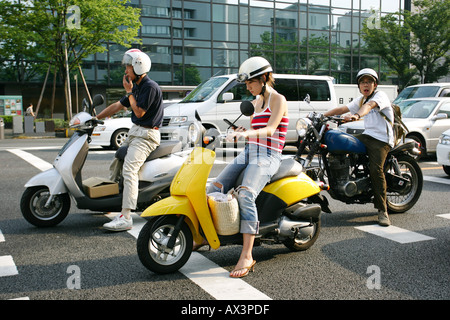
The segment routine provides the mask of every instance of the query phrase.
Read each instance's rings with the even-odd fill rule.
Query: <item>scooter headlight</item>
[[[296,124],[296,130],[299,137],[302,138],[305,136],[308,128],[311,124],[311,120],[307,118],[299,118]]]
[[[188,143],[197,144],[199,140],[201,133],[200,135],[200,131],[198,127],[195,123],[191,123],[189,126],[188,131]]]

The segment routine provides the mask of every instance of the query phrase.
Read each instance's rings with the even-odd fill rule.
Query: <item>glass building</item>
[[[152,60],[151,78],[163,86],[183,86],[196,85],[212,76],[237,72],[240,64],[248,57],[258,55],[263,56],[271,62],[276,73],[284,73],[329,75],[335,78],[336,83],[354,83],[355,75],[359,69],[366,67],[373,68],[379,72],[383,84],[395,83],[395,79],[388,78],[389,70],[380,57],[368,54],[364,43],[359,34],[364,20],[368,19],[376,27],[377,20],[382,15],[405,9],[410,10],[411,0],[209,0],[183,1],[173,0],[132,0],[130,5],[141,8],[142,27],[139,34],[142,41],[141,49],[149,54]],[[110,86],[120,85],[124,68],[120,65],[122,54],[126,49],[109,43],[107,53],[94,55],[85,61],[83,70],[89,83]]]

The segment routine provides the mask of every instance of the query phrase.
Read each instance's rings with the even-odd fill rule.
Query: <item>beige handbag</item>
[[[238,203],[236,197],[232,193],[224,194],[219,192],[215,192],[207,195],[208,200],[208,204],[210,208],[211,213],[213,222],[216,230],[219,235],[232,235],[238,233],[240,228],[240,217]]]

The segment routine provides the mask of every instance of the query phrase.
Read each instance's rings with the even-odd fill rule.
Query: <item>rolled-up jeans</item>
[[[268,148],[252,144],[247,144],[244,150],[230,163],[225,168],[208,188],[208,193],[215,192],[227,192],[234,187],[241,172],[244,170],[242,183],[236,188],[241,220],[240,227],[240,233],[257,234],[259,230],[259,226],[258,215],[255,201],[260,192],[270,180],[273,175],[278,171],[281,161],[281,153]],[[222,188],[218,187],[215,183],[220,184]]]
[[[115,158],[110,166],[110,179],[117,182],[122,174],[124,184],[123,193],[122,208],[126,208],[135,210],[137,205],[139,181],[139,171],[145,161],[152,151],[156,149],[160,144],[160,131],[152,129],[133,124],[128,133],[128,137],[125,141],[123,145],[128,145],[127,153],[123,162]]]

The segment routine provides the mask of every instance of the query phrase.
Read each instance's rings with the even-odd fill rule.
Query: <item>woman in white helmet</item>
[[[391,124],[384,118],[380,112],[383,112],[390,120],[393,124],[394,116],[390,101],[387,95],[383,92],[376,90],[379,80],[378,75],[374,69],[366,68],[359,71],[357,75],[357,83],[362,96],[356,98],[347,105],[335,108],[325,113],[324,116],[340,115],[349,112],[351,113],[344,116],[345,121],[355,121],[365,116],[364,124],[365,128],[364,132],[356,137],[365,144],[369,156],[370,174],[374,195],[374,206],[378,211],[378,223],[383,226],[389,226],[391,223],[387,213],[386,196],[386,183],[383,169],[385,160],[389,151],[394,145],[393,130]]]
[[[281,152],[284,146],[289,119],[286,100],[284,96],[275,91],[272,67],[267,60],[261,57],[253,57],[243,62],[239,70],[238,81],[245,82],[247,88],[256,99],[252,102],[255,108],[255,112],[251,118],[251,129],[247,130],[241,127],[237,129],[227,137],[228,141],[243,138],[249,140],[243,152],[234,159],[221,173],[211,185],[208,192],[220,191],[226,192],[233,187],[240,173],[244,170],[244,175],[242,183],[237,189],[237,197],[240,209],[241,221],[240,231],[243,235],[243,245],[240,257],[234,269],[229,276],[239,278],[247,275],[249,271],[254,269],[255,262],[252,256],[252,249],[255,236],[258,232],[259,224],[255,201],[257,196],[278,170],[281,162]]]
[[[136,209],[138,194],[138,172],[147,157],[160,143],[160,135],[159,128],[162,122],[163,114],[162,92],[157,83],[150,79],[147,75],[151,67],[151,61],[148,55],[137,49],[130,49],[124,55],[122,63],[125,67],[125,74],[123,78],[123,84],[126,94],[118,101],[112,104],[99,113],[97,118],[101,119],[112,115],[125,108],[131,109],[132,113],[131,119],[133,124],[128,133],[128,137],[124,144],[128,144],[128,150],[123,164],[115,158],[111,165],[111,180],[118,181],[123,175],[123,192],[122,211],[114,220],[103,225],[105,229],[113,231],[131,230],[132,224],[131,211]]]

